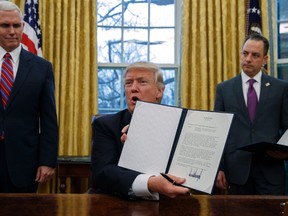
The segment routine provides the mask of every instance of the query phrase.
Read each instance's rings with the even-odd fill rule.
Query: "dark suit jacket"
[[[134,180],[141,173],[123,168],[117,166],[122,151],[123,145],[120,139],[122,135],[121,131],[123,127],[130,123],[131,117],[130,112],[126,109],[115,114],[107,115],[97,118],[92,122],[92,135],[93,133],[92,142],[92,155],[91,159],[92,163],[91,167],[92,171],[92,176],[93,188],[96,193],[104,193],[116,195],[124,197],[129,198],[128,194]]]
[[[36,174],[38,166],[48,166],[53,167],[56,165],[58,149],[58,129],[55,104],[54,91],[54,78],[51,63],[42,58],[22,49],[20,55],[19,66],[13,88],[5,111],[0,103],[0,131],[5,131],[5,144],[7,165],[10,177],[15,186],[23,187],[29,186],[35,183]]]
[[[265,74],[262,74],[260,96],[257,108],[255,119],[253,124],[250,123],[248,110],[245,104],[242,87],[242,82],[241,75],[236,76],[236,77],[222,83],[217,86],[214,110],[217,111],[233,112],[235,115],[227,141],[223,158],[224,162],[221,167],[224,171],[229,182],[237,184],[244,184],[247,180],[252,159],[252,153],[239,150],[237,148],[251,143],[265,141],[275,143],[279,140],[281,133],[288,128],[288,83],[282,80],[276,79]],[[264,154],[262,154],[257,157],[264,175],[271,184],[284,184],[284,179],[285,173],[283,161],[274,159]]]

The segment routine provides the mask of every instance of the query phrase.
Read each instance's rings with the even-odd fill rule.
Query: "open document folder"
[[[238,148],[241,150],[253,152],[257,152],[269,150],[275,150],[284,151],[288,151],[288,130],[286,130],[284,134],[282,136],[277,143],[265,142],[266,141],[255,143]]]
[[[134,110],[130,124],[128,133],[118,165],[130,169],[145,173],[158,175],[162,172],[185,178],[187,179],[183,186],[191,188],[202,192],[211,194],[219,165],[222,155],[233,117],[233,114],[207,111],[192,110],[139,101],[138,101]]]

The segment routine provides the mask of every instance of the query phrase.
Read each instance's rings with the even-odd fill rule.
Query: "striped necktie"
[[[13,67],[11,59],[11,55],[8,53],[7,52],[4,56],[4,58],[1,69],[1,79],[0,86],[2,98],[2,102],[4,109],[6,108],[9,97],[13,86],[14,80],[13,71]]]

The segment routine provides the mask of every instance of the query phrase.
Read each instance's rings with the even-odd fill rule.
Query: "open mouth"
[[[135,101],[139,100],[139,98],[135,96],[133,96],[132,99],[133,102],[137,102]]]

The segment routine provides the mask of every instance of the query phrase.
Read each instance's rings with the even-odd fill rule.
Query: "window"
[[[288,0],[277,0],[277,69],[278,77],[284,79],[288,80]]]
[[[162,104],[175,105],[178,98],[178,94],[177,90],[180,58],[180,25],[181,16],[179,12],[181,1],[167,0],[97,0],[97,41],[98,63],[98,105],[99,113],[107,113],[119,111],[126,107],[124,89],[122,81],[122,75],[124,70],[128,64],[137,61],[150,61],[158,64],[162,69],[164,75],[165,89]]]

